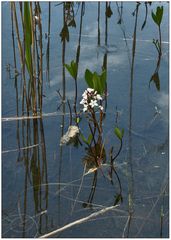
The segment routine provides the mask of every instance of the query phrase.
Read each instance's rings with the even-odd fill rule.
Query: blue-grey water
[[[123,202],[114,210],[107,212],[81,224],[67,229],[51,237],[99,238],[104,237],[118,238],[123,237],[156,237],[169,237],[168,171],[168,145],[169,141],[168,126],[168,99],[169,63],[168,14],[169,4],[165,2],[153,2],[148,7],[147,23],[142,31],[141,29],[145,16],[145,5],[142,1],[138,11],[136,35],[136,46],[133,73],[132,90],[130,92],[132,51],[135,18],[132,14],[136,7],[136,2],[123,2],[122,23],[117,24],[119,17],[116,2],[111,2],[111,7],[113,14],[108,20],[108,34],[107,44],[105,44],[105,2],[101,2],[100,23],[100,46],[98,46],[98,24],[97,20],[98,8],[98,2],[86,2],[82,22],[82,26],[78,72],[78,109],[82,109],[80,103],[82,93],[87,87],[84,77],[84,73],[87,67],[92,71],[100,72],[102,67],[105,54],[107,55],[107,103],[106,116],[103,123],[103,135],[108,160],[111,146],[114,146],[114,153],[119,149],[119,142],[114,133],[116,114],[116,107],[119,114],[118,123],[120,128],[124,128],[123,148],[115,162],[115,169],[121,182]],[[61,95],[63,88],[62,55],[63,44],[59,35],[63,26],[63,5],[58,2],[51,2],[51,23],[49,58],[49,81],[47,78],[46,51],[48,40],[45,36],[48,30],[48,2],[40,2],[43,32],[43,119],[18,120],[14,119],[17,115],[17,104],[18,106],[18,116],[22,116],[22,83],[21,74],[17,78],[18,101],[16,97],[16,88],[14,82],[14,64],[11,29],[11,11],[9,2],[2,2],[2,9],[2,149],[2,237],[25,237],[29,238],[38,237],[64,226],[69,223],[87,216],[104,208],[112,205],[119,190],[117,179],[115,175],[113,186],[107,178],[103,177],[102,172],[98,170],[97,184],[91,208],[83,208],[83,203],[87,201],[90,193],[94,174],[89,174],[84,177],[81,189],[82,176],[84,171],[83,158],[87,153],[84,145],[77,148],[72,145],[60,146],[60,138],[67,130],[69,126],[69,110],[67,104],[64,113],[62,107],[58,110],[61,100],[57,92],[60,88]],[[158,6],[163,6],[164,10],[161,26],[162,44],[162,57],[159,71],[160,81],[160,92],[156,88],[152,81],[149,89],[149,82],[156,66],[158,54],[152,40],[158,38],[158,29],[151,16],[151,10],[155,11]],[[81,6],[74,5],[76,28],[69,27],[69,42],[66,42],[65,53],[65,63],[69,63],[75,59],[79,38]],[[69,74],[65,70],[66,85],[65,96],[73,105],[75,92],[74,81]],[[88,135],[87,120],[83,114],[80,129],[87,138]],[[17,69],[20,74],[21,68],[16,33],[15,31],[15,44],[17,59]],[[38,136],[37,145],[33,146],[33,140],[34,136]],[[21,27],[21,20],[19,20],[20,35],[22,36]],[[16,2],[17,13],[19,18],[19,6]],[[107,169],[102,170],[107,177]]]

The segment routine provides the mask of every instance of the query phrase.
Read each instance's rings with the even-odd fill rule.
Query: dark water
[[[100,43],[98,47],[98,2],[89,2],[85,4],[84,13],[82,17],[82,26],[80,35],[81,3],[74,5],[76,28],[69,27],[69,42],[64,46],[59,35],[63,26],[63,5],[53,2],[51,4],[51,10],[48,79],[46,53],[49,39],[44,36],[48,30],[49,6],[47,2],[41,2],[43,34],[43,95],[43,115],[41,119],[18,120],[10,118],[17,116],[17,105],[19,117],[22,113],[21,108],[21,74],[17,78],[17,89],[14,84],[14,67],[11,30],[10,9],[10,4],[5,2],[2,5],[2,164],[2,237],[38,237],[114,204],[114,200],[119,191],[118,179],[114,175],[113,186],[107,177],[103,176],[99,168],[98,172],[96,188],[91,208],[84,208],[83,204],[88,200],[91,190],[94,173],[88,174],[82,179],[84,168],[83,159],[87,152],[84,145],[77,148],[72,145],[66,146],[60,146],[60,138],[67,130],[69,126],[69,112],[68,105],[57,110],[61,102],[57,89],[63,94],[63,87],[64,77],[66,82],[65,95],[72,105],[74,101],[75,90],[74,81],[67,72],[63,73],[63,58],[67,64],[75,59],[80,37],[80,52],[78,70],[78,107],[83,92],[87,87],[84,77],[85,68],[100,72],[105,58],[107,58],[107,87],[108,91],[106,115],[103,124],[103,139],[105,139],[105,148],[108,159],[111,146],[114,146],[114,152],[118,152],[119,142],[114,133],[116,114],[116,107],[119,114],[118,123],[120,127],[124,129],[123,147],[115,163],[115,169],[121,182],[123,202],[113,210],[100,215],[85,222],[62,231],[51,237],[117,237],[168,237],[169,222],[168,189],[168,59],[168,3],[153,2],[148,8],[147,22],[143,30],[141,29],[145,16],[145,5],[142,1],[138,11],[136,33],[136,44],[134,66],[132,64],[132,54],[133,36],[136,16],[131,15],[136,8],[136,2],[123,2],[122,23],[118,24],[119,17],[116,2],[111,2],[111,7],[113,14],[107,21],[107,32],[106,34],[105,9],[105,3],[101,1],[100,24]],[[160,91],[157,90],[153,81],[149,89],[149,82],[157,64],[157,52],[152,42],[154,38],[158,38],[158,29],[151,16],[151,10],[155,11],[156,7],[161,5],[165,8],[161,25],[162,41],[162,54],[159,72],[160,78]],[[81,131],[88,137],[87,119],[83,116],[80,125]],[[15,35],[17,60],[17,68],[20,73],[20,62],[16,34]],[[103,174],[107,176],[107,169],[103,168]],[[18,99],[15,97],[18,89]],[[131,66],[133,75],[131,80]],[[119,1],[118,6],[122,6]]]

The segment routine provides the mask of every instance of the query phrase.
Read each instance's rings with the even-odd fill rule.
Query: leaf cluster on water
[[[86,69],[85,74],[85,79],[89,87],[92,88],[100,94],[103,94],[105,90],[106,86],[106,71],[102,71],[101,75],[96,72],[92,72],[88,69]]]
[[[160,25],[162,20],[163,14],[163,6],[160,7],[159,5],[156,10],[156,12],[155,14],[152,10],[151,16],[152,15],[153,20],[159,27]]]

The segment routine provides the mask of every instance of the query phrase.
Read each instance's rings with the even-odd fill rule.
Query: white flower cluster
[[[91,88],[87,88],[82,95],[83,98],[80,103],[81,104],[85,107],[83,107],[83,112],[86,112],[87,111],[89,107],[93,109],[95,107],[99,108],[102,112],[103,110],[103,106],[98,103],[101,99],[102,101],[102,98],[100,94],[97,94],[97,90],[96,92],[95,90]]]

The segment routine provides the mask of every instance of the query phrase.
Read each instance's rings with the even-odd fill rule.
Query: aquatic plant
[[[30,2],[19,3],[19,9],[20,19],[17,13],[16,6],[17,3],[12,2],[11,7],[12,21],[14,21],[17,38],[19,52],[21,65],[22,79],[23,83],[22,104],[22,111],[24,115],[24,108],[26,102],[27,113],[29,116],[29,110],[32,110],[33,115],[37,115],[37,105],[39,105],[40,114],[42,112],[43,80],[43,54],[42,47],[43,49],[42,38],[42,31],[41,12],[41,8],[39,3],[34,2],[34,11],[33,8],[33,4]],[[19,19],[21,20],[22,26],[22,31],[19,31]],[[39,34],[39,41],[37,37],[38,32]],[[24,37],[22,42],[21,35]],[[29,78],[27,81],[27,74]]]
[[[97,174],[99,169],[105,178],[102,168],[105,164],[107,159],[106,154],[105,146],[105,142],[102,137],[103,129],[104,110],[103,106],[104,96],[106,95],[100,95],[97,90],[104,93],[105,88],[96,88],[96,90],[92,88],[87,88],[82,95],[82,100],[81,98],[80,104],[84,106],[82,110],[86,117],[88,122],[88,126],[90,130],[90,133],[87,139],[83,134],[80,129],[80,136],[82,140],[88,147],[86,149],[87,153],[83,159],[83,162],[86,168],[87,173],[94,173],[94,176],[92,186],[89,197],[87,202],[83,204],[83,207],[87,207],[91,205],[95,192],[97,180]],[[111,184],[113,184],[113,178],[112,173],[114,172],[116,176],[119,186],[119,193],[115,197],[114,204],[115,206],[118,202],[122,202],[122,189],[119,177],[114,167],[114,161],[119,155],[121,151],[122,147],[122,141],[124,133],[124,129],[120,130],[118,126],[114,130],[115,134],[120,141],[120,146],[118,151],[114,157],[113,152],[113,147],[111,148],[110,153],[110,161],[108,164],[109,169],[107,178],[110,180]],[[93,79],[92,75],[94,75],[89,71],[87,71],[89,79]],[[92,82],[87,81],[91,86]],[[100,116],[98,118],[97,116],[100,112]]]
[[[102,107],[101,102],[97,103],[99,102],[97,101],[102,101],[102,98],[100,94],[97,94],[97,90],[96,92],[95,90],[91,88],[87,88],[82,95],[83,98],[80,103],[81,104],[84,106],[83,111],[84,112],[85,112],[89,110],[90,111],[96,107],[103,111],[103,105]]]
[[[157,26],[158,27],[158,31],[159,39],[153,39],[153,44],[154,44],[156,49],[158,53],[158,58],[155,71],[154,72],[149,82],[149,88],[152,81],[154,82],[156,87],[159,92],[160,88],[160,84],[159,71],[161,59],[162,53],[162,43],[161,28],[161,24],[163,16],[163,6],[158,6],[155,13],[152,11],[151,15],[154,22]]]
[[[101,75],[96,72],[92,72],[88,69],[86,69],[85,74],[85,78],[86,82],[90,88],[91,88],[98,92],[96,93],[102,94],[104,93],[106,86],[106,70],[102,71]]]

